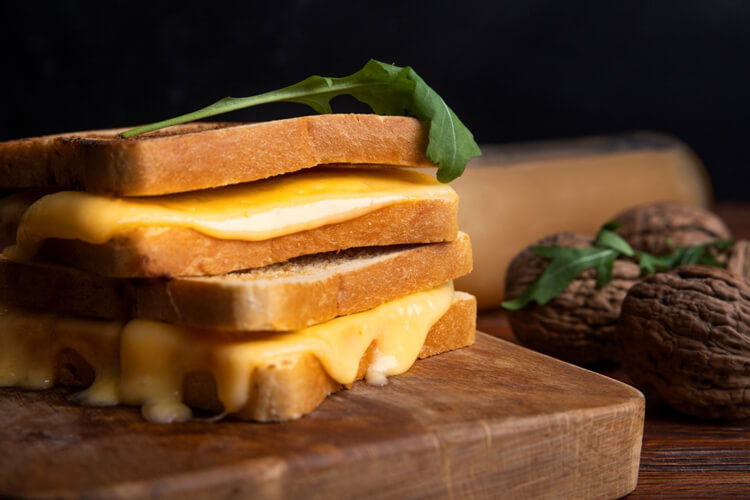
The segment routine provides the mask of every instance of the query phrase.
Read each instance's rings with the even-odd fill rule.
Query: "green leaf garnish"
[[[592,248],[571,248],[554,245],[533,247],[532,251],[537,255],[551,260],[541,275],[516,298],[502,303],[503,308],[514,310],[522,308],[533,301],[541,305],[545,304],[558,295],[582,272],[587,269],[596,269],[596,288],[601,289],[612,281],[614,264],[619,256],[635,259],[638,263],[641,275],[649,275],[683,265],[694,264],[720,267],[724,266],[716,259],[716,254],[727,251],[733,243],[731,240],[723,240],[686,247],[675,247],[672,253],[662,256],[655,256],[646,252],[634,251],[630,245],[612,230],[622,226],[613,223],[606,223],[598,232]]]
[[[611,255],[613,263],[617,253],[613,250],[605,248],[566,248],[555,245],[546,247],[538,246],[532,248],[535,254],[552,260],[538,279],[524,290],[522,294],[514,300],[503,302],[502,306],[507,309],[514,310],[522,308],[530,302],[535,301],[539,304],[544,304],[559,294],[584,270],[590,268],[598,268],[603,261],[607,261]]]
[[[595,240],[595,245],[610,248],[626,256],[632,257],[635,253],[631,246],[620,236],[604,226],[599,232]]]
[[[384,63],[371,59],[362,69],[348,76],[339,78],[312,76],[291,86],[250,97],[238,98],[227,97],[199,110],[170,119],[139,127],[120,133],[121,137],[126,138],[167,127],[217,115],[236,110],[274,102],[293,102],[307,105],[319,113],[332,113],[330,99],[342,95],[349,95],[366,104],[378,115],[410,115],[427,122],[429,127],[429,138],[426,154],[427,158],[438,165],[437,177],[440,182],[449,182],[462,174],[468,161],[481,153],[471,133],[437,93],[409,66],[401,67]]]
[[[596,282],[595,286],[597,290],[603,288],[612,280],[613,274],[614,263],[618,255],[616,251],[613,251],[605,256],[597,263],[596,272]]]
[[[674,267],[674,253],[663,256],[657,256],[647,253],[639,253],[639,267],[642,275],[648,275],[653,274],[656,272],[664,272]]]
[[[717,259],[715,254],[726,252],[733,245],[733,240],[717,240],[717,241],[705,243],[688,247],[674,247],[672,253],[662,256],[656,256],[643,252],[637,252],[636,256],[640,267],[641,275],[648,275],[658,272],[663,272],[675,267],[692,264],[703,265],[717,267],[724,267]]]

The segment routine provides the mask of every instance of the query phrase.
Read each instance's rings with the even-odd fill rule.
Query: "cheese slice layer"
[[[171,195],[139,198],[118,198],[81,192],[59,192],[41,198],[28,209],[19,226],[16,252],[25,255],[31,253],[40,241],[49,238],[73,239],[95,244],[105,243],[117,235],[139,227],[189,228],[216,238],[251,241],[265,240],[352,219],[389,205],[430,198],[456,199],[456,194],[449,186],[439,183],[432,177],[412,170],[391,168],[319,168],[245,184]]]

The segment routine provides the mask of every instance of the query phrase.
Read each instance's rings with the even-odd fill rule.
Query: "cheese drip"
[[[80,400],[95,406],[114,405],[118,403],[120,336],[123,325],[119,322],[62,318],[51,314],[33,313],[10,309],[0,309],[0,385],[37,390],[49,388],[55,384],[58,373],[58,358],[65,349],[73,350],[92,367],[95,376],[93,383],[76,397]]]
[[[20,310],[0,309],[0,386],[13,386],[36,390],[50,388],[56,381],[58,355],[65,349],[75,350],[94,370],[94,382],[75,399],[83,404],[98,405],[128,404],[140,405],[145,419],[157,422],[181,421],[191,418],[191,411],[182,400],[183,380],[188,373],[206,371],[215,378],[218,398],[227,414],[238,411],[250,400],[256,370],[311,354],[318,359],[326,372],[339,383],[348,384],[356,380],[361,359],[371,344],[376,343],[367,376],[369,381],[382,386],[386,377],[406,372],[417,358],[430,328],[449,310],[453,297],[453,284],[449,283],[385,303],[371,310],[341,317],[297,331],[284,333],[258,333],[250,339],[234,340],[210,331],[145,320],[132,320],[124,326],[118,322],[69,318]]]
[[[118,198],[79,192],[59,192],[41,198],[26,211],[18,230],[17,247],[10,255],[31,255],[40,241],[49,238],[73,239],[100,245],[129,230],[142,227],[188,228],[216,238],[252,241],[261,241],[352,219],[385,206],[428,198],[455,198],[456,194],[449,186],[439,183],[429,176],[412,170],[389,168],[318,168],[255,182],[180,194],[139,198]]]
[[[341,317],[294,332],[264,335],[252,340],[236,341],[218,339],[207,331],[174,326],[148,320],[133,320],[123,331],[121,397],[125,404],[141,405],[144,417],[150,421],[163,422],[180,421],[190,418],[191,411],[182,401],[182,386],[184,375],[193,372],[207,371],[215,378],[218,397],[226,413],[236,412],[246,404],[253,389],[253,374],[258,369],[309,353],[319,359],[326,372],[339,383],[346,384],[356,381],[360,360],[372,342],[376,343],[378,355],[372,364],[384,366],[381,376],[397,375],[408,370],[417,358],[430,328],[449,309],[453,295],[452,282],[433,289],[388,302],[368,311]],[[380,356],[387,358],[387,363],[377,363]]]

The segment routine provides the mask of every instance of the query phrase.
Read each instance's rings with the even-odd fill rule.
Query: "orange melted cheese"
[[[367,374],[368,380],[382,384],[386,377],[406,372],[416,360],[430,328],[449,309],[453,296],[453,287],[450,283],[388,302],[368,311],[340,317],[324,323],[293,332],[273,334],[260,334],[251,340],[226,340],[206,331],[144,320],[134,320],[122,327],[120,323],[62,318],[56,316],[5,310],[0,316],[0,385],[42,389],[53,385],[57,355],[64,348],[74,349],[94,368],[96,380],[78,399],[88,404],[114,404],[118,402],[141,406],[144,418],[157,422],[183,421],[191,417],[191,411],[182,401],[182,386],[185,375],[199,370],[212,374],[225,413],[237,412],[247,403],[252,389],[252,378],[257,369],[305,354],[314,354],[329,375],[339,383],[348,384],[356,379],[360,360],[372,343],[376,345],[376,357]]]
[[[72,239],[100,245],[125,232],[142,227],[188,228],[219,239],[255,241],[265,240],[348,220],[389,205],[430,198],[455,199],[456,194],[449,186],[439,183],[432,177],[410,169],[374,168],[318,168],[250,183],[186,193],[142,198],[118,198],[79,192],[59,192],[41,198],[28,209],[19,226],[15,255],[30,255],[41,240],[49,238]]]

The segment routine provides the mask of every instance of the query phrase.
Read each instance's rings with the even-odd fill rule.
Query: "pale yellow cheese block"
[[[471,274],[456,281],[456,288],[476,295],[480,309],[498,306],[503,298],[506,268],[512,258],[526,246],[549,234],[561,231],[571,231],[594,234],[601,225],[623,209],[636,205],[656,201],[674,201],[706,207],[712,199],[710,183],[700,161],[688,147],[676,139],[658,133],[639,132],[627,134],[561,141],[482,147],[483,156],[471,162],[462,176],[451,184],[460,196],[459,225],[472,239],[474,251],[474,269]]]

